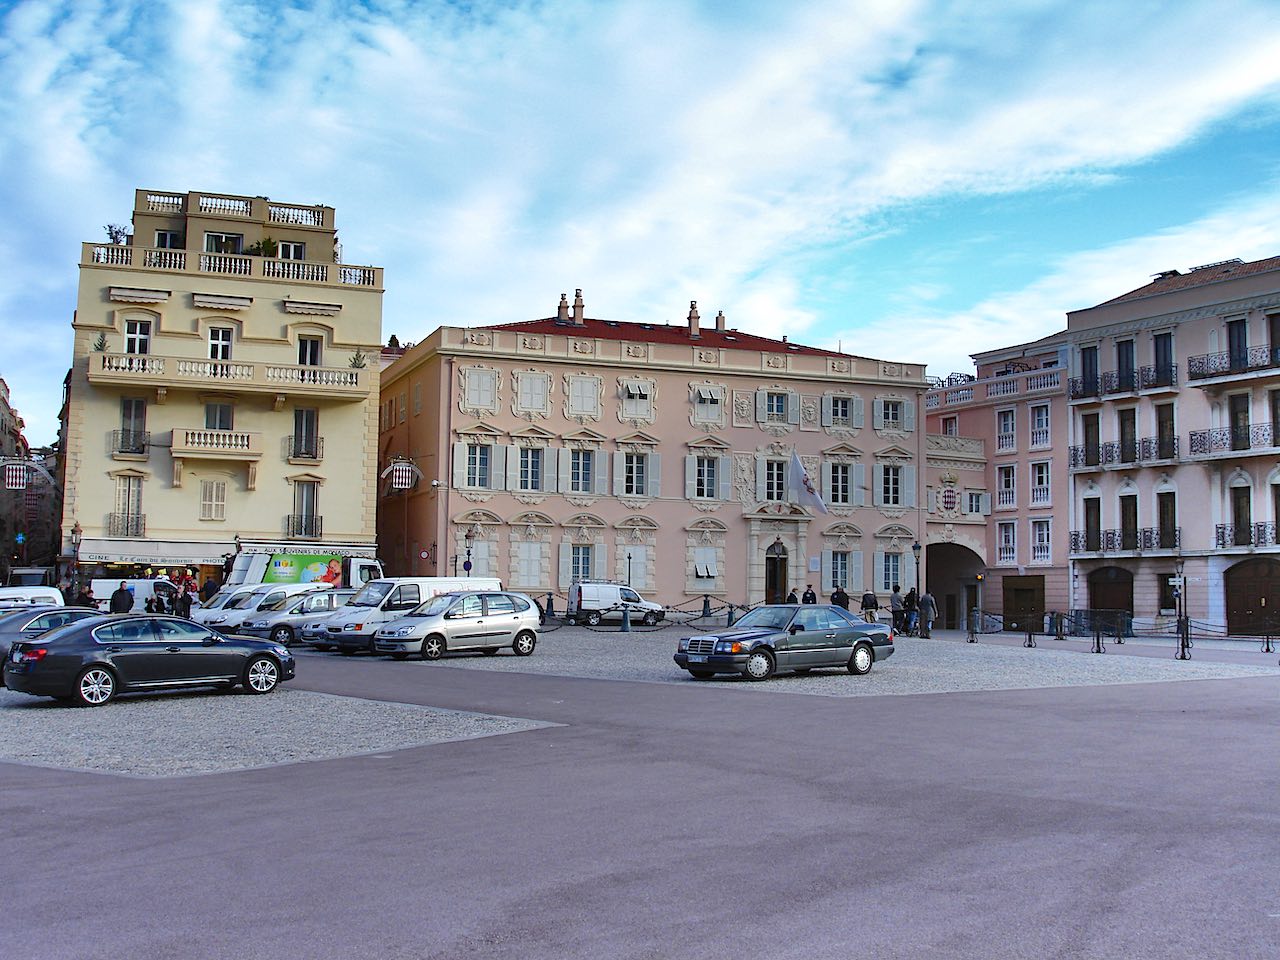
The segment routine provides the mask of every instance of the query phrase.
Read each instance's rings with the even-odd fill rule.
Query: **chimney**
[[[566,294],[562,293],[557,312],[557,323],[567,323],[569,319],[569,307]]]
[[[722,309],[720,310],[716,317],[716,330],[720,332],[724,332],[726,328],[726,319]]]
[[[582,291],[580,288],[575,290],[575,297],[573,305],[573,324],[579,326],[585,326],[584,307],[582,296]]]
[[[699,316],[696,305],[696,301],[692,301],[688,315],[688,323],[689,335],[691,339],[700,339],[699,322]]]

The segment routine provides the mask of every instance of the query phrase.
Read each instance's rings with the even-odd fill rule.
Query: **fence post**
[[[545,615],[549,618],[555,616],[554,599],[552,593],[548,592],[545,607]]]
[[[1059,612],[1054,614],[1055,622],[1055,639],[1060,641],[1065,640],[1065,632],[1064,628],[1065,620],[1065,615]]]
[[[631,632],[630,611],[629,607],[624,605],[622,609],[622,618],[620,630],[622,632]]]
[[[978,608],[973,608],[970,612],[969,620],[967,626],[966,642],[973,643],[977,642],[978,621],[979,613]]]
[[[703,605],[701,617],[706,618],[710,618],[712,614],[709,594],[704,594],[703,601]]]
[[[1029,617],[1026,622],[1026,637],[1023,643],[1024,647],[1033,648],[1037,645],[1033,635],[1034,627],[1034,617]]]
[[[1101,623],[1098,617],[1093,617],[1093,642],[1092,653],[1106,653],[1103,641],[1103,633]]]
[[[734,605],[731,603],[727,603],[726,606],[727,611],[726,622],[726,627],[732,627],[734,623]]]
[[[1178,630],[1179,634],[1179,642],[1178,651],[1175,658],[1181,660],[1190,660],[1191,656],[1189,651],[1190,647],[1190,617],[1184,616],[1179,618]]]

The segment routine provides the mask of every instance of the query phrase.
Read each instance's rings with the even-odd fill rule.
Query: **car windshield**
[[[273,611],[281,609],[284,605],[288,603],[291,598],[285,594],[272,601],[264,601],[259,608],[262,611]]]
[[[222,608],[227,610],[244,608],[252,599],[256,599],[256,595],[250,591],[233,597]]]
[[[736,622],[734,627],[750,628],[784,629],[793,617],[795,608],[789,607],[763,606],[749,612]]]
[[[349,601],[350,605],[370,607],[374,607],[381,603],[395,586],[391,581],[370,581]]]
[[[437,615],[444,612],[454,600],[454,596],[449,594],[439,595],[420,605],[407,615],[413,617],[423,617]]]

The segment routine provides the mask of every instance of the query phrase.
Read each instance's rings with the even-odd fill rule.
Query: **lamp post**
[[[1177,616],[1178,648],[1175,658],[1181,660],[1187,660],[1191,658],[1190,652],[1189,619],[1186,615],[1186,582],[1184,574],[1184,560],[1180,554],[1175,557],[1176,583],[1175,587],[1176,593],[1175,599]]]
[[[71,544],[73,549],[73,565],[71,581],[71,590],[74,596],[78,596],[79,590],[79,555],[83,532],[77,520],[70,531]]]
[[[920,575],[920,561],[923,548],[918,540],[912,543],[911,549],[913,554],[915,565],[915,586],[917,597],[919,597],[921,584]]]
[[[469,528],[464,535],[464,539],[466,546],[466,555],[463,567],[466,576],[470,578],[472,567],[471,557],[472,551],[472,542],[474,538],[474,534],[473,530]]]
[[[631,574],[632,554],[629,550],[626,555],[627,565],[627,585],[631,586]]]

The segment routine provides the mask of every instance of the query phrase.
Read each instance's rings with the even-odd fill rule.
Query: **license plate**
[[[704,655],[688,655],[688,662],[695,663],[703,663],[707,662],[707,657]]]

